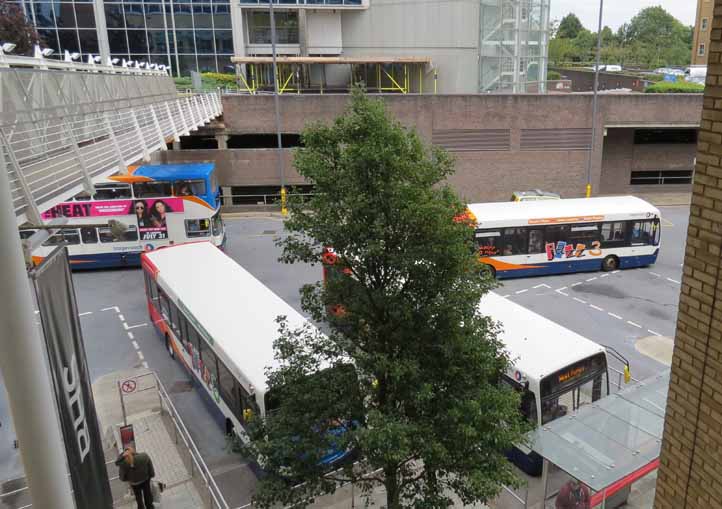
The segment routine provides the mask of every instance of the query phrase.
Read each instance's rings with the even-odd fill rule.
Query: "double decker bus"
[[[220,212],[220,192],[213,163],[190,163],[166,165],[143,165],[132,170],[127,174],[114,175],[96,184],[94,194],[80,193],[42,213],[43,220],[49,222],[63,217],[67,221],[62,229],[50,237],[32,253],[34,263],[39,263],[57,244],[67,244],[73,269],[140,265],[141,252],[169,245],[205,239],[218,246],[225,244],[225,231]],[[28,237],[35,232],[31,229],[21,230],[21,236]],[[118,226],[97,227],[98,223],[114,223]]]
[[[483,262],[497,278],[507,278],[602,270],[607,271],[645,266],[655,263],[659,252],[661,231],[659,210],[642,199],[631,196],[471,204],[467,207],[477,223],[475,233],[478,250]]]
[[[309,321],[224,253],[209,242],[194,242],[159,249],[143,253],[141,257],[149,315],[171,356],[179,360],[192,375],[202,394],[228,434],[233,431],[243,440],[248,439],[245,430],[249,419],[255,416],[266,418],[283,403],[282,398],[268,387],[265,369],[276,365],[273,346],[278,334],[277,316],[285,316],[290,330],[306,326],[315,331]],[[320,465],[332,466],[350,457],[354,451],[329,449],[321,455]],[[341,427],[328,430],[332,434],[338,434]]]
[[[502,377],[502,381],[521,394],[520,410],[523,416],[536,425],[541,426],[576,410],[582,405],[589,404],[609,394],[607,350],[602,346],[519,305],[492,292],[481,298],[478,311],[501,324],[502,329],[499,336],[512,362],[510,369]],[[537,476],[542,474],[543,458],[521,443],[509,452],[509,459],[527,474]]]

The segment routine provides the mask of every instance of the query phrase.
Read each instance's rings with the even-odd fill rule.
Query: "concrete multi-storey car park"
[[[421,2],[389,0],[274,0],[278,55],[283,56],[377,58],[421,57],[430,62],[420,79],[415,72],[413,80],[423,80],[425,89],[431,91],[436,80],[438,93],[470,93],[494,91],[518,92],[543,89],[539,81],[546,76],[549,15],[549,0],[434,0]],[[20,5],[37,28],[45,43],[59,54],[66,50],[80,53],[86,61],[89,54],[128,59],[170,65],[175,75],[187,75],[190,70],[232,72],[231,56],[266,56],[271,54],[269,0],[74,0],[65,0],[49,3],[27,0],[9,0]],[[312,73],[324,73],[330,83],[347,83],[348,68],[315,65]]]
[[[529,95],[525,94],[415,95],[382,95],[390,111],[404,124],[417,130],[424,140],[446,148],[456,157],[456,172],[449,180],[468,201],[508,200],[513,191],[536,188],[558,192],[564,197],[580,197],[585,193],[587,160],[591,143],[592,94]],[[696,94],[614,94],[600,94],[598,120],[592,168],[593,194],[628,194],[690,191],[703,96]],[[224,120],[183,139],[171,150],[159,155],[169,162],[211,160],[216,162],[219,180],[227,195],[277,194],[281,182],[277,162],[273,97],[265,95],[228,95],[223,97]],[[337,94],[311,95],[282,94],[280,98],[281,130],[283,134],[286,184],[297,185],[305,183],[292,167],[292,147],[299,145],[299,134],[309,121],[329,121],[341,114],[349,96]]]

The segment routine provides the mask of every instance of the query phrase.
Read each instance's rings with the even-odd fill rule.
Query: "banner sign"
[[[46,220],[62,217],[72,218],[135,215],[139,223],[146,221],[150,222],[154,217],[157,222],[165,218],[165,213],[184,212],[184,200],[180,198],[159,198],[156,199],[118,200],[96,201],[78,201],[61,203],[42,213],[42,218]]]
[[[111,509],[113,505],[101,438],[86,360],[85,352],[66,247],[58,247],[36,268],[30,272],[40,315],[50,369],[73,489],[76,509]]]

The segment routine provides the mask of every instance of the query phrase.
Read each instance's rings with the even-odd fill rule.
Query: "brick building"
[[[697,0],[697,12],[693,35],[692,54],[691,65],[707,65],[709,48],[710,36],[712,28],[712,21],[714,5],[714,0]]]

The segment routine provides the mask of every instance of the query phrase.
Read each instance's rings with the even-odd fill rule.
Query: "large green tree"
[[[571,39],[576,38],[579,32],[584,29],[583,25],[577,16],[573,13],[569,13],[560,22],[555,35],[556,38]]]
[[[271,388],[281,395],[281,406],[268,420],[254,419],[248,451],[261,461],[269,475],[261,481],[255,503],[268,507],[275,503],[294,503],[301,506],[320,494],[332,492],[341,481],[353,481],[364,490],[383,485],[389,509],[446,507],[454,501],[483,502],[493,497],[504,483],[516,482],[504,452],[522,439],[528,426],[518,412],[518,396],[497,382],[510,363],[496,335],[498,326],[478,311],[480,298],[495,284],[476,257],[471,225],[457,219],[466,207],[446,183],[454,168],[446,152],[424,144],[417,135],[390,118],[382,101],[370,99],[357,90],[344,114],[331,125],[312,125],[302,133],[304,147],[295,153],[295,167],[315,188],[315,195],[305,204],[292,203],[285,226],[290,235],[280,241],[284,262],[319,263],[325,246],[333,246],[342,275],[302,289],[302,306],[315,320],[328,323],[328,336],[284,326],[276,347],[277,366],[269,370]],[[358,466],[328,473],[318,464],[325,453],[353,448],[362,460]],[[319,376],[307,376],[325,366],[354,365],[354,377],[342,368]],[[342,304],[344,312],[328,313],[329,306]],[[304,483],[292,489],[285,476]]]

